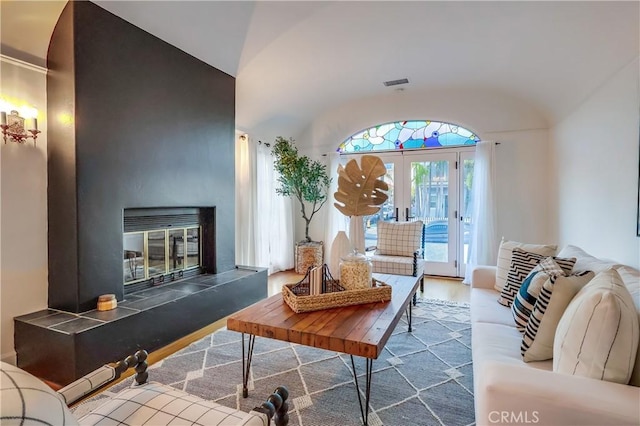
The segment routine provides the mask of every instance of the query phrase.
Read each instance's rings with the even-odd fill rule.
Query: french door
[[[389,185],[389,198],[377,214],[367,218],[365,237],[367,246],[376,244],[378,220],[389,220],[406,221],[421,220],[425,225],[425,242],[423,247],[426,261],[425,274],[456,277],[464,276],[470,233],[470,219],[468,215],[473,173],[473,147],[453,150],[421,151],[408,151],[397,153],[377,153],[387,167],[387,173],[384,179]]]

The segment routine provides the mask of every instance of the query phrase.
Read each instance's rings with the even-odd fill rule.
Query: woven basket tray
[[[335,291],[312,296],[301,294],[296,294],[291,289],[299,284],[287,284],[282,287],[282,295],[284,300],[294,312],[299,313],[346,306],[378,302],[383,302],[391,300],[391,286],[379,280],[373,279],[371,288],[353,290]],[[334,286],[326,286],[329,288]]]

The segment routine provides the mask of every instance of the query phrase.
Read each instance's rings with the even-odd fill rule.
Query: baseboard
[[[0,361],[8,363],[12,365],[16,365],[17,361],[16,356],[16,352],[14,351],[10,351],[12,352],[5,353],[1,355],[0,356]]]

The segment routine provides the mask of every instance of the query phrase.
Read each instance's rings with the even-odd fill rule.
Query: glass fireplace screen
[[[156,230],[124,233],[123,244],[123,268],[124,284],[130,284],[174,274],[181,277],[185,270],[201,267],[201,245],[200,240],[201,228],[197,225],[192,227],[160,229]]]

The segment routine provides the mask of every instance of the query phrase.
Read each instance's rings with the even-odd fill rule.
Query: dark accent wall
[[[49,291],[49,307],[74,312],[81,312],[95,308],[97,296],[114,292],[119,300],[123,298],[122,255],[123,212],[125,208],[198,206],[216,208],[216,273],[231,270],[235,267],[234,152],[235,100],[235,79],[132,25],[90,2],[68,2],[58,22],[49,45],[47,82],[49,123],[48,137]]]

